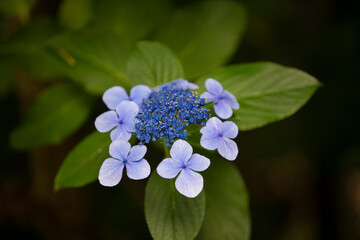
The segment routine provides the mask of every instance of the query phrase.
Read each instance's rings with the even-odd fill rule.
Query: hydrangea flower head
[[[139,113],[136,117],[137,121],[135,126],[136,130],[136,135],[139,140],[145,143],[149,143],[150,140],[155,141],[159,139],[164,139],[166,145],[169,146],[177,139],[187,139],[187,132],[185,129],[190,123],[197,123],[201,124],[209,118],[209,110],[203,106],[205,106],[205,100],[200,98],[193,92],[183,87],[179,87],[175,84],[171,83],[160,87],[154,91],[142,102]]]
[[[232,109],[239,109],[240,106],[237,100],[234,96],[234,95],[229,92],[228,91],[223,89],[222,85],[217,81],[215,79],[209,78],[208,78],[205,83],[206,88],[209,92],[204,92],[200,97],[207,99],[209,101],[214,103],[214,110],[216,114],[217,115],[221,118],[223,119],[227,119],[231,117],[233,113]]]
[[[164,178],[171,179],[177,177],[175,184],[176,189],[182,194],[190,198],[194,198],[202,191],[203,185],[203,179],[201,175],[197,172],[206,170],[210,164],[210,160],[202,155],[197,154],[193,154],[193,150],[190,144],[183,140],[176,140],[171,148],[170,153],[171,158],[167,158],[162,161],[157,167],[157,171],[160,176]]]
[[[147,150],[146,146],[142,145],[138,145],[131,147],[130,143],[122,140],[116,140],[110,144],[109,151],[110,155],[114,158],[109,158],[104,161],[100,169],[98,178],[100,183],[105,186],[114,186],[118,184],[121,180],[124,167],[126,168],[126,172],[128,177],[135,180],[143,179],[148,177],[150,173],[150,166],[148,162],[143,158]]]
[[[207,122],[205,127],[203,127],[200,131],[202,134],[200,141],[201,146],[209,150],[213,150],[217,149],[221,156],[228,160],[235,160],[238,154],[238,149],[236,143],[232,139],[236,137],[238,133],[238,128],[236,124],[230,121],[223,122],[216,117],[211,117]]]
[[[170,157],[163,160],[157,168],[157,173],[164,178],[172,179],[176,177],[175,186],[180,193],[191,198],[195,197],[203,190],[203,178],[198,172],[206,170],[210,164],[210,160],[202,155],[194,154],[191,145],[185,141],[191,134],[187,132],[187,127],[192,124],[202,127],[200,131],[201,135],[200,145],[206,149],[211,150],[217,149],[220,155],[229,160],[235,160],[238,153],[237,145],[232,139],[238,135],[238,129],[235,123],[228,121],[223,122],[216,117],[210,118],[210,105],[206,100],[214,102],[215,113],[222,118],[229,118],[232,114],[232,108],[239,108],[239,104],[233,95],[223,89],[220,83],[213,79],[207,79],[205,85],[209,92],[205,92],[199,97],[195,90],[198,86],[184,79],[178,79],[169,83],[164,84],[153,89],[143,85],[138,85],[131,89],[129,98],[122,87],[112,87],[104,93],[103,99],[105,103],[111,110],[104,113],[97,117],[95,124],[98,131],[103,132],[111,131],[110,135],[112,142],[110,146],[110,153],[112,157],[105,160],[99,172],[99,180],[102,185],[111,186],[118,184],[122,176],[123,169],[125,166],[128,177],[132,179],[144,179],[150,174],[150,166],[144,158],[147,149],[145,145],[151,141],[163,143],[168,147],[172,146],[170,150]],[[132,148],[128,142],[133,134],[140,143]]]
[[[97,117],[95,121],[95,125],[96,129],[100,132],[107,132],[112,130],[110,136],[112,141],[120,139],[127,141],[131,138],[131,132],[135,132],[135,118],[139,111],[138,105],[133,102],[129,101],[123,101],[117,106],[115,111],[111,110],[104,113]]]

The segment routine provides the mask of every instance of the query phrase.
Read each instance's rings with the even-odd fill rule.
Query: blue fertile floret
[[[194,93],[188,89],[179,88],[171,84],[167,84],[160,87],[151,93],[148,98],[144,99],[140,107],[140,111],[136,117],[136,123],[135,125],[137,138],[142,142],[147,143],[151,140],[156,141],[159,139],[163,139],[168,147],[177,139],[187,139],[188,134],[184,127],[188,126],[191,123],[196,123],[201,124],[209,118],[209,110],[205,108],[205,99],[199,97]]]

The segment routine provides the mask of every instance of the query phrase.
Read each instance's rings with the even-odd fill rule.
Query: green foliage
[[[240,4],[230,1],[203,1],[190,5],[179,11],[174,15],[172,20],[167,24],[165,28],[159,30],[156,39],[170,47],[177,55],[183,64],[186,75],[189,78],[196,77],[212,70],[216,67],[223,64],[234,54],[240,40],[244,31],[247,19],[243,8]]]
[[[142,39],[151,33],[151,31],[165,20],[171,12],[169,0],[154,0],[150,1],[142,0],[101,0],[96,2],[96,10],[94,20],[94,27],[111,32],[124,35],[129,39],[134,40]]]
[[[183,77],[183,72],[181,64],[178,59],[174,56],[170,50],[164,46],[156,42],[142,41],[137,43],[135,47],[131,53],[127,66],[128,75],[130,79],[133,84],[144,84],[153,87],[158,86],[164,83]]]
[[[49,43],[50,48],[58,55],[58,59],[61,63],[65,70],[64,74],[83,86],[91,94],[101,95],[107,89],[113,86],[120,85],[128,89],[130,85],[125,73],[127,56],[131,46],[129,42],[122,37],[117,35],[95,31],[82,31],[80,32],[63,34],[55,36]]]
[[[211,161],[211,166],[202,174],[204,175],[206,203],[206,211],[203,224],[199,234],[199,239],[210,240],[226,239],[231,240],[246,240],[250,239],[250,218],[248,202],[248,195],[246,187],[237,168],[222,158],[213,155],[210,157]]]
[[[108,150],[109,146],[111,142],[109,134],[100,133],[95,131],[83,140],[68,154],[61,167],[57,175],[55,180],[54,187],[56,190],[67,187],[80,187],[85,185],[97,179],[98,173],[102,163],[105,159],[109,157]]]
[[[34,20],[26,26],[22,28],[13,35],[7,43],[1,45],[0,52],[6,60],[14,66],[20,67],[31,74],[47,79],[59,76],[63,70],[61,66],[46,49],[46,44],[50,37],[52,37],[57,31],[55,24],[50,19],[44,18],[41,18]]]
[[[240,104],[240,109],[234,111],[235,116],[232,120],[236,122],[240,130],[248,130],[263,126],[274,121],[280,120],[293,114],[308,101],[311,96],[320,85],[316,79],[306,73],[296,69],[283,66],[269,62],[257,62],[259,63],[240,64],[227,67],[217,70],[207,76],[221,81],[224,88],[228,90],[236,96]],[[203,78],[196,83],[203,88],[199,91],[204,91],[204,83],[207,78]]]
[[[165,239],[182,240],[190,240],[195,238],[199,231],[202,223],[205,211],[205,196],[203,192],[193,199],[185,197],[176,191],[175,187],[174,180],[162,179],[155,171],[151,176],[146,187],[145,198],[145,217],[152,236],[155,240]]]
[[[90,112],[93,100],[94,99],[90,97],[79,88],[69,84],[61,83],[45,90],[35,100],[31,106],[25,119],[11,134],[11,142],[14,147],[20,149],[25,149],[48,144],[58,144],[81,126],[86,120]]]
[[[59,10],[59,20],[62,25],[67,29],[72,30],[77,30],[82,28],[87,25],[92,18],[94,13],[93,12],[93,8],[94,0],[63,0],[61,3]]]
[[[0,12],[8,16],[13,17],[17,17],[20,21],[20,22],[24,23],[28,21],[30,17],[30,11],[37,1],[38,0],[2,0],[4,1],[0,1]]]

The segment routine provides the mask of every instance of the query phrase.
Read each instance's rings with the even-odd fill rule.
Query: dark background
[[[266,60],[301,69],[316,77],[323,85],[300,111],[288,119],[254,130],[240,133],[238,139],[240,154],[236,162],[244,178],[249,190],[252,221],[252,239],[297,240],[338,239],[360,239],[360,135],[359,93],[360,89],[359,58],[360,8],[356,1],[304,0],[248,0],[240,2],[246,6],[249,18],[246,34],[231,62],[235,63]],[[1,159],[0,174],[0,239],[150,239],[144,218],[143,209],[143,189],[146,181],[124,181],[119,188],[103,188],[96,182],[82,188],[53,191],[53,179],[67,152],[93,127],[90,122],[60,146],[38,148],[26,153],[13,151],[8,144],[9,133],[20,121],[29,99],[42,87],[39,83],[24,84],[23,73],[19,70],[13,92],[0,102],[1,109],[0,128]],[[46,15],[56,17],[59,1],[43,1],[38,2],[32,12],[32,16]],[[16,28],[18,22],[1,16],[2,24]],[[175,6],[180,7],[191,1],[176,1]]]

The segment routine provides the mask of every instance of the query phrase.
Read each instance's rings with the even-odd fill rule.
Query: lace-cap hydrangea
[[[235,123],[228,121],[223,122],[215,116],[211,118],[211,107],[214,106],[215,114],[224,119],[232,117],[232,109],[239,109],[239,104],[234,96],[222,88],[221,84],[213,79],[208,79],[205,84],[208,91],[199,96],[197,92],[198,86],[184,79],[179,79],[152,89],[143,85],[136,85],[130,90],[130,98],[124,89],[118,86],[108,89],[103,96],[103,101],[110,110],[100,115],[95,122],[95,126],[99,132],[111,131],[111,138],[113,142],[110,146],[110,154],[113,158],[106,159],[101,167],[99,174],[99,182],[105,186],[113,186],[119,183],[125,165],[129,178],[136,180],[146,178],[150,173],[150,164],[143,158],[147,149],[145,145],[151,142],[158,142],[170,147],[170,158],[164,159],[157,168],[158,174],[165,178],[177,178],[175,182],[176,189],[183,195],[191,198],[195,197],[203,190],[203,177],[197,172],[206,170],[210,164],[210,160],[202,155],[194,154],[191,145],[186,141],[191,135],[187,129],[189,125],[196,125],[201,127],[200,132],[202,136],[200,140],[200,145],[207,150],[217,150],[221,156],[228,160],[235,160],[238,153],[237,145],[232,139],[238,135],[238,129]],[[129,141],[131,136],[135,136],[139,144],[131,148]]]

